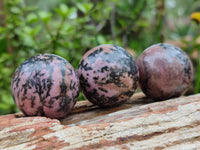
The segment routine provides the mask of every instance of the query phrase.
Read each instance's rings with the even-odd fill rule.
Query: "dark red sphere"
[[[145,93],[148,97],[156,99],[161,100],[167,99],[180,96],[187,90],[192,80],[193,74],[193,67],[190,59],[184,51],[177,47],[169,44],[161,43],[160,44],[156,44],[149,47],[139,56],[137,62],[139,69],[139,76],[140,74],[139,82],[141,90]]]
[[[71,64],[68,61],[61,57],[53,54],[41,54],[30,58],[24,61],[16,70],[13,76],[11,87],[13,97],[15,102],[17,106],[25,115],[30,116],[45,116],[51,118],[60,118],[64,117],[71,111],[75,104],[77,100],[79,93],[79,80],[75,70]]]
[[[135,61],[129,53],[124,49],[118,46],[110,45],[101,45],[96,47],[95,47],[88,51],[82,58],[79,65],[78,70],[78,74],[80,81],[80,85],[83,93],[86,98],[93,103],[101,107],[111,107],[119,105],[123,103],[131,97],[134,93],[137,87],[138,83],[138,69],[137,65]]]

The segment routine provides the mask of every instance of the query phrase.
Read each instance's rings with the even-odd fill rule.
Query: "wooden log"
[[[2,116],[0,116],[0,149],[10,150],[17,149],[21,150],[44,149],[75,149],[79,150],[98,149],[173,149],[181,150],[179,149],[200,149],[200,94],[184,97],[176,98],[164,101],[156,102],[154,100],[146,98],[143,94],[135,94],[132,98],[123,105],[118,107],[107,109],[101,109],[93,105],[87,101],[82,102],[78,102],[75,108],[69,116],[61,120],[51,119],[44,117],[24,117],[21,113]]]

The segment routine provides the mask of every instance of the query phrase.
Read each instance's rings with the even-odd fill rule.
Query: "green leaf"
[[[63,25],[63,27],[61,31],[62,34],[68,34],[70,32],[75,30],[76,29],[73,25],[66,23]]]
[[[66,6],[68,5],[62,4],[61,3],[60,7],[55,9],[55,11],[63,17],[66,17],[68,14],[69,8]]]
[[[41,25],[37,25],[39,26],[36,26],[32,29],[31,34],[32,36],[36,36],[41,30],[42,26],[41,28]]]
[[[8,105],[4,103],[0,103],[0,109],[3,110],[5,110],[2,112],[6,111],[7,112],[9,113],[9,105]]]
[[[22,33],[20,34],[21,36],[28,35],[33,36],[33,37],[37,35],[41,30],[41,25],[39,25],[35,26],[34,28],[32,28],[29,26],[25,26]]]
[[[62,4],[61,3],[60,8],[61,12],[66,15],[68,12],[69,8],[66,6],[68,5]]]
[[[139,22],[138,20],[136,24],[139,26],[144,27],[148,27],[149,25],[150,24],[146,21],[144,21],[140,20]]]
[[[26,35],[23,37],[23,41],[24,45],[32,47],[34,47],[35,43],[32,37],[28,35]]]
[[[5,28],[1,26],[0,27],[0,33],[2,33],[6,31],[6,28]]]
[[[77,9],[75,8],[70,8],[68,12],[68,18],[71,19],[76,19],[77,17]]]
[[[5,33],[6,29],[6,28],[0,26],[0,41],[5,39],[6,37],[6,31]],[[1,45],[2,45],[2,44],[1,43]],[[0,49],[1,49],[1,48],[0,47]]]
[[[29,15],[28,13],[27,19],[28,23],[31,23],[29,24],[34,23],[35,23],[39,21],[38,17],[35,15],[37,14],[31,13]]]
[[[3,53],[0,57],[0,63],[6,62],[8,60],[12,58],[11,55],[10,55],[7,53]]]
[[[39,8],[36,6],[29,6],[27,5],[24,9],[23,7],[24,11],[35,11]]]
[[[11,70],[8,68],[3,68],[2,71],[3,75],[4,74],[10,75],[11,74]]]
[[[31,28],[27,26],[25,27],[24,27],[23,31],[25,31],[21,33],[20,36],[21,40],[23,44],[23,45],[33,47],[35,47],[35,43],[36,44],[34,40],[33,33],[34,35],[34,29]]]
[[[98,35],[97,38],[97,42],[100,44],[105,44],[106,42],[105,38],[101,35]]]
[[[84,4],[80,3],[77,3],[77,5],[78,9],[84,13],[85,14],[89,12],[92,8],[93,7],[93,3],[82,3]]]
[[[1,44],[0,49],[0,55],[4,54],[4,52],[7,52],[7,40],[5,34],[4,32],[4,34],[0,34],[0,46]],[[0,58],[1,60],[1,56]]]
[[[10,8],[10,11],[15,14],[20,14],[21,12],[20,8],[19,8],[15,6],[14,6]]]
[[[23,30],[24,32],[30,34],[32,29],[30,28],[32,27],[26,26],[25,26]]]
[[[66,49],[62,49],[60,48],[55,50],[55,54],[56,54],[62,57],[66,57],[67,56],[67,52]]]
[[[122,28],[126,28],[127,26],[127,22],[125,21],[126,20],[120,19],[118,21],[122,27]]]
[[[3,93],[2,97],[2,101],[0,102],[4,102],[2,103],[9,105],[14,105],[14,103],[13,99],[11,95],[6,93]]]
[[[42,11],[41,10],[38,14],[41,19],[44,23],[48,23],[50,21],[52,14],[48,12]]]

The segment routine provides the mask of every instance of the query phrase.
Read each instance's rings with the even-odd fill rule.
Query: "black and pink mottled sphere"
[[[18,107],[25,115],[30,116],[45,116],[51,118],[60,118],[64,117],[68,114],[75,104],[77,100],[79,93],[79,80],[77,75],[74,69],[68,61],[63,58],[56,55],[50,54],[41,54],[30,58],[24,61],[16,70],[13,77],[11,84],[12,94],[15,102]]]
[[[186,53],[179,48],[170,44],[160,43],[161,44],[156,44],[151,46],[144,51],[138,58],[137,62],[139,69],[140,78],[139,81],[140,87],[142,90],[148,97],[153,98],[159,100],[163,100],[175,97],[181,96],[188,88],[192,80],[193,74],[193,67],[189,57],[188,57]]]
[[[79,64],[78,70],[78,74],[82,91],[84,95],[88,100],[97,105],[101,107],[111,107],[116,106],[124,102],[130,98],[133,94],[137,88],[139,75],[137,65],[135,61],[129,53],[121,47],[112,45],[102,45],[95,47],[87,52],[82,58]]]

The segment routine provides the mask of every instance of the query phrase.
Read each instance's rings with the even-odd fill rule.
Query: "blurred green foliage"
[[[123,0],[109,0],[111,1],[104,0],[100,1],[94,0],[78,0],[74,1],[56,0],[31,1],[25,0],[1,0],[2,9],[0,13],[0,73],[0,114],[15,113],[17,109],[14,103],[11,95],[10,84],[13,72],[24,60],[34,55],[41,53],[53,53],[61,56],[68,60],[76,69],[83,54],[92,47],[102,44],[115,44],[121,46],[134,53],[136,58],[146,47],[159,42],[163,42],[168,39],[174,40],[178,38],[186,44],[186,46],[181,47],[190,54],[196,49],[200,50],[200,45],[196,44],[194,39],[192,43],[184,40],[183,36],[190,35],[195,38],[199,37],[198,27],[191,23],[189,20],[190,13],[195,10],[199,2],[194,0],[181,2],[170,0],[166,1],[162,0]],[[196,75],[195,91],[199,93],[199,80]],[[195,69],[200,64],[200,60],[194,58]],[[78,99],[84,99],[82,95]]]

